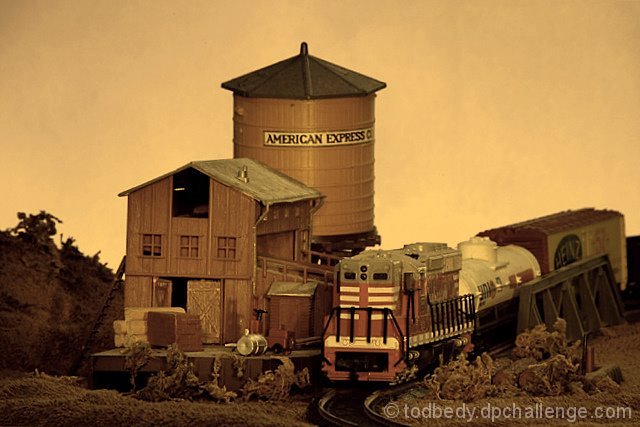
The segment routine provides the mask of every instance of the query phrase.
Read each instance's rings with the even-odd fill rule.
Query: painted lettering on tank
[[[263,142],[265,146],[296,146],[300,147],[319,146],[327,146],[348,145],[369,143],[374,140],[374,128],[366,128],[344,131],[316,132],[298,132],[266,131],[263,132]]]

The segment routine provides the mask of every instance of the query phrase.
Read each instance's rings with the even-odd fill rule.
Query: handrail
[[[331,254],[311,250],[303,249],[302,252],[308,257],[310,262],[311,257],[315,256],[322,260],[326,261],[318,265],[325,265],[329,267],[333,267],[341,261],[343,257]]]
[[[292,271],[302,272],[303,281],[306,282],[308,278],[309,274],[321,275],[326,283],[333,283],[333,268],[328,268],[325,266],[321,266],[297,261],[293,261],[260,256],[258,256],[258,263],[262,270],[263,277],[266,277],[268,268],[269,266],[278,268],[282,270],[282,275],[285,277]]]
[[[452,332],[458,332],[464,330],[468,324],[470,320],[475,323],[475,306],[473,293],[461,296],[436,302],[427,301],[431,316],[431,331],[435,337],[441,335],[447,331]]]
[[[392,310],[388,308],[366,307],[353,307],[345,308],[338,306],[332,308],[328,319],[325,325],[322,336],[322,341],[323,345],[326,338],[327,332],[335,315],[337,319],[336,330],[335,334],[336,342],[340,342],[341,332],[341,327],[342,313],[346,312],[350,315],[349,320],[349,336],[350,342],[354,342],[355,332],[355,314],[362,312],[367,313],[367,342],[370,342],[371,334],[371,318],[372,314],[377,312],[383,314],[383,343],[387,342],[388,329],[387,322],[391,321],[398,335],[398,340],[400,344],[401,356],[396,365],[404,359],[406,353],[405,348],[405,338],[403,333]]]

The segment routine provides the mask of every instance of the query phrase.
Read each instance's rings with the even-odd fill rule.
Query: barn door
[[[199,315],[201,320],[203,343],[212,344],[221,342],[221,283],[218,281],[196,280],[189,280],[187,283],[187,313]]]
[[[171,280],[164,279],[154,278],[153,283],[153,293],[152,297],[153,299],[152,306],[157,307],[171,307],[172,284]]]

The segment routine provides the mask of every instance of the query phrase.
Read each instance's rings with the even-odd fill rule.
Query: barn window
[[[208,218],[209,213],[209,188],[210,178],[206,175],[192,168],[188,168],[175,174],[173,178],[173,194],[172,213],[174,217]]]
[[[162,256],[162,236],[158,234],[143,234],[142,243],[142,255],[145,256],[158,257]]]
[[[237,238],[233,237],[217,237],[217,258],[236,259]]]
[[[180,257],[199,258],[199,236],[193,236],[181,235],[180,238],[180,247],[179,251]]]

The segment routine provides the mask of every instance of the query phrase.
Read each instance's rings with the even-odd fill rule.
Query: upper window
[[[172,213],[174,217],[182,217],[207,218],[209,214],[209,190],[210,178],[202,173],[192,168],[188,168],[175,174],[173,178],[173,196]]]
[[[199,258],[199,236],[191,236],[181,235],[180,238],[180,247],[179,251],[180,257]]]
[[[142,256],[161,257],[162,255],[162,236],[158,234],[143,234],[142,239]]]
[[[217,237],[217,257],[220,258],[232,259],[236,259],[236,247],[237,239],[234,237]]]

